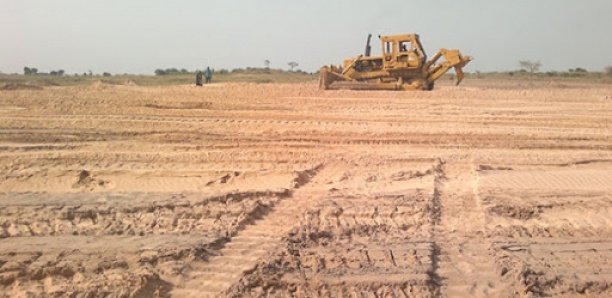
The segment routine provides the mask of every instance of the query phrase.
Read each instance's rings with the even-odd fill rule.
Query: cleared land
[[[150,87],[97,84],[79,86],[31,88],[18,85],[0,92],[0,296],[161,297],[421,297],[612,296],[612,86],[606,84],[538,82],[538,88],[527,88],[526,82],[468,81],[464,87],[442,86],[432,92],[319,92],[314,84],[217,84],[198,88],[191,86]]]

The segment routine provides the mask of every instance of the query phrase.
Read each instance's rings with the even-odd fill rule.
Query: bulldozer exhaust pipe
[[[365,50],[364,55],[366,57],[370,57],[371,51],[371,46],[370,46],[372,34],[368,34]]]

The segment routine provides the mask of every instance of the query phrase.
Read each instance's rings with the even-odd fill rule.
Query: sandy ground
[[[318,92],[316,85],[220,84],[197,88],[191,86],[153,87],[96,85],[84,87],[51,87],[40,90],[0,90],[0,297],[421,297],[612,296],[612,86],[551,84],[533,89],[499,82],[487,86],[467,83],[466,87],[441,87],[432,92]]]

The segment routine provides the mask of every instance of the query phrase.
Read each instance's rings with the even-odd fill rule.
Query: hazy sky
[[[181,0],[169,1],[153,0],[0,0],[0,72],[22,72],[24,66],[36,67],[41,71],[63,69],[70,73],[87,71],[121,73],[151,73],[157,68],[186,68],[191,70],[209,65],[215,68],[263,67],[265,59],[269,59],[273,68],[287,68],[287,61],[297,61],[303,70],[314,71],[324,64],[339,64],[344,58],[362,53],[367,33],[379,34],[418,33],[426,50],[431,56],[440,47],[457,48],[476,59],[465,70],[494,71],[516,69],[518,59],[541,60],[544,70],[563,70],[576,67],[599,70],[612,63],[612,0],[509,0],[505,1],[477,0],[392,0],[386,1],[334,0]],[[373,38],[374,55],[380,52],[378,38]]]

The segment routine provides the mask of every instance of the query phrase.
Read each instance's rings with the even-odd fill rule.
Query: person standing
[[[205,82],[206,84],[210,84],[212,81],[212,71],[208,65],[204,72],[204,76],[206,80]]]

